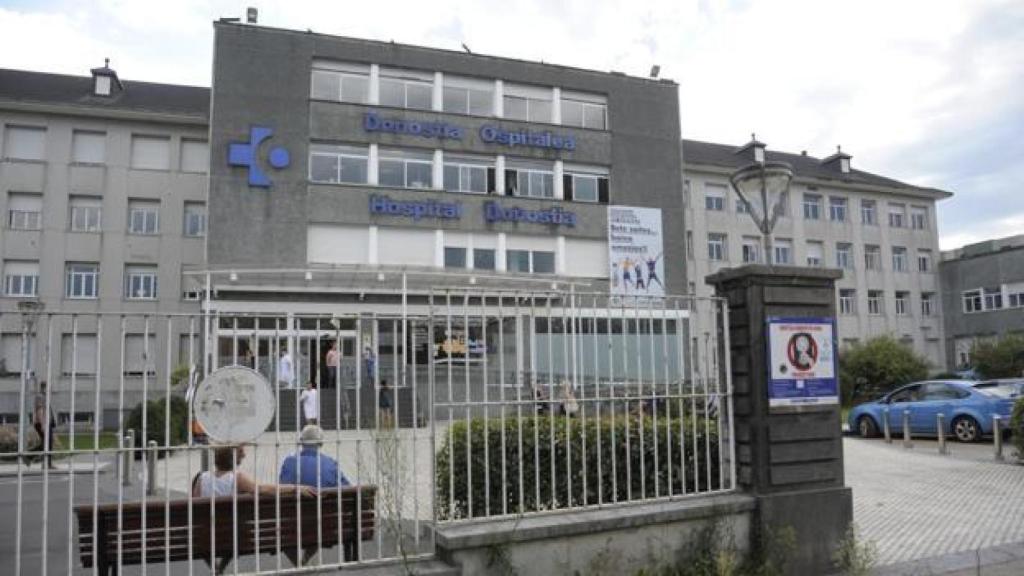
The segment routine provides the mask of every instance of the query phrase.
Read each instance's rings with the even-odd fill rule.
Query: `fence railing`
[[[263,573],[299,566],[331,566],[408,560],[432,555],[437,527],[466,520],[691,497],[735,488],[725,310],[721,301],[686,297],[624,302],[601,294],[488,290],[437,291],[402,300],[401,312],[294,313],[284,308],[270,313],[209,311],[198,315],[40,312],[0,314],[3,360],[0,370],[0,512],[0,551],[14,574],[146,572],[185,574],[212,572]],[[205,436],[189,398],[196,385],[220,367],[245,365],[264,377],[277,404],[270,426],[243,445],[220,445]],[[322,436],[302,428],[316,422]]]

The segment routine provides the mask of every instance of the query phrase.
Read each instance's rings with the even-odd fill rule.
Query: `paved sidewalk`
[[[879,565],[889,565],[977,550],[1015,543],[1024,542],[1024,466],[993,461],[991,444],[966,445],[950,443],[951,455],[939,456],[933,442],[915,440],[915,449],[904,449],[898,441],[889,445],[878,439],[845,438],[844,442],[846,483],[853,488],[854,518],[864,539],[874,541],[879,551]]]
[[[952,576],[1019,576],[1024,574],[1024,541],[985,549],[957,553],[882,567],[874,572],[874,576],[929,576],[933,575]]]

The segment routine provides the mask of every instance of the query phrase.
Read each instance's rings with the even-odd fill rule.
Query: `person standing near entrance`
[[[319,402],[318,391],[314,381],[310,380],[300,396],[300,403],[302,407],[303,414],[306,425],[317,425],[319,421]]]
[[[367,378],[371,384],[376,383],[376,358],[370,346],[367,346],[364,351],[364,360]]]
[[[337,378],[340,361],[340,352],[338,351],[336,342],[331,342],[326,355],[327,375],[327,383],[322,383],[322,387],[329,388],[337,386]]]
[[[34,398],[33,425],[40,438],[39,451],[44,451],[43,465],[51,469],[55,468],[52,461],[50,453],[53,449],[56,423],[51,407],[47,407],[47,382],[44,380],[39,382],[39,389]]]
[[[293,360],[287,348],[281,347],[278,368],[278,378],[280,387],[286,389],[293,389],[295,380]]]

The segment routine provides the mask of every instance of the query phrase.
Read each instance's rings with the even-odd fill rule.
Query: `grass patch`
[[[60,443],[61,450],[87,451],[96,449],[94,433],[88,432],[84,432],[74,434],[74,445],[71,444],[72,439],[70,434],[62,433],[55,436]],[[98,449],[111,449],[118,448],[118,437],[116,433],[110,432],[101,432],[99,435],[99,442]]]

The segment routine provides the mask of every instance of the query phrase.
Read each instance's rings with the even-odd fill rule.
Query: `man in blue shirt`
[[[331,457],[320,452],[320,448],[323,442],[323,433],[319,426],[310,424],[304,427],[301,432],[299,441],[301,448],[299,452],[286,457],[282,463],[279,478],[280,484],[298,484],[310,486],[317,488],[331,488],[350,485],[350,483],[341,471],[337,461]],[[317,469],[319,461],[319,476]]]

